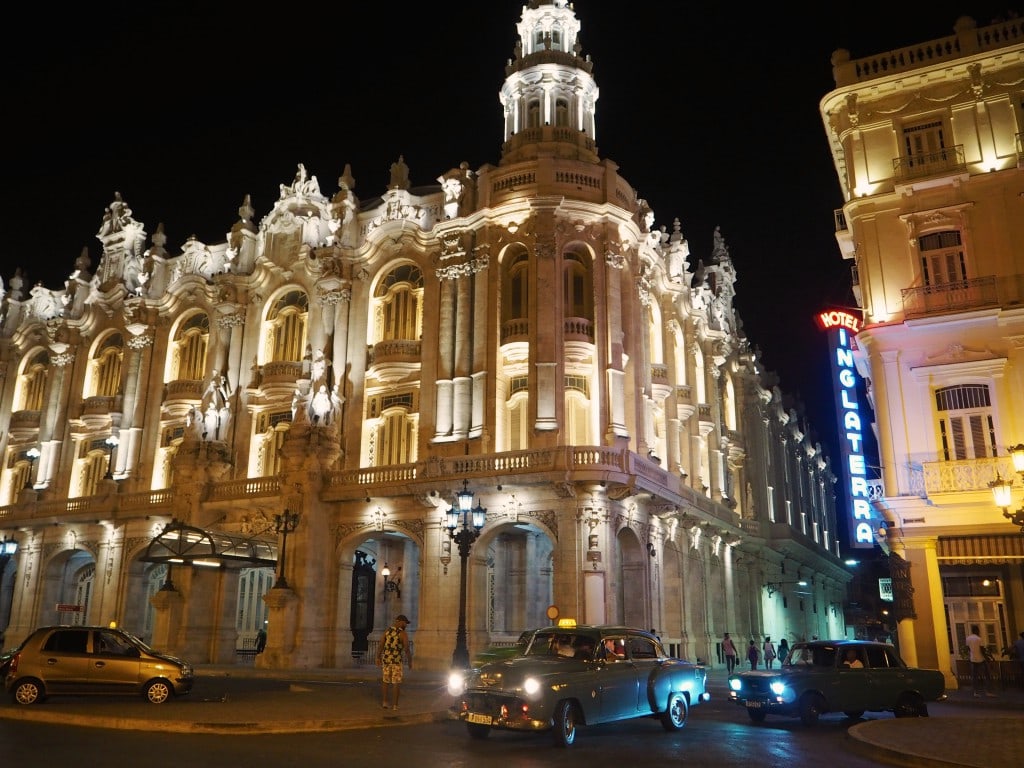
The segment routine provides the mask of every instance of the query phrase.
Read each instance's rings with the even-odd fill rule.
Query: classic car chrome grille
[[[750,694],[755,694],[770,695],[769,679],[757,678],[755,679],[742,679],[742,684],[741,693]]]
[[[469,711],[481,713],[488,713],[497,717],[500,713],[500,710],[503,705],[511,706],[517,700],[512,697],[489,693],[475,692],[467,692],[463,698],[467,705]]]

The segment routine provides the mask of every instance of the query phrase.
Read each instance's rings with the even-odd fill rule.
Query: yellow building
[[[673,653],[716,662],[720,637],[842,635],[846,573],[838,559],[833,473],[827,457],[759,361],[733,307],[735,270],[721,232],[712,252],[693,262],[679,223],[657,227],[652,209],[598,150],[596,138],[598,88],[579,43],[580,21],[566,0],[525,4],[499,98],[505,123],[499,164],[434,171],[430,185],[412,186],[412,171],[399,156],[387,186],[360,200],[348,165],[328,193],[302,164],[262,219],[246,197],[224,243],[189,242],[172,254],[159,227],[151,234],[119,194],[100,223],[98,265],[82,254],[62,291],[9,280],[0,333],[2,358],[0,532],[18,540],[0,585],[0,622],[11,645],[41,622],[115,622],[195,662],[231,662],[267,627],[261,667],[337,667],[365,661],[382,629],[400,612],[410,617],[418,668],[441,668],[558,616],[655,628]]]
[[[858,369],[866,380],[876,423],[885,499],[877,504],[886,519],[885,543],[909,568],[909,584],[896,594],[900,649],[907,662],[945,670],[949,687],[956,687],[956,663],[972,625],[977,624],[986,643],[998,655],[1024,628],[1024,520],[1008,520],[1022,503],[1021,480],[1009,457],[1009,447],[1024,442],[1024,152],[1024,21],[1015,18],[980,27],[970,18],[959,19],[953,35],[854,60],[843,49],[832,55],[835,89],[822,99],[820,108],[845,202],[837,217],[837,237],[843,257],[853,262],[854,292],[865,317],[858,339]],[[1013,479],[1017,491],[1006,512],[993,502],[992,483]]]

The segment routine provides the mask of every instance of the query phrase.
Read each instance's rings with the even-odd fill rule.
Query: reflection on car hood
[[[810,666],[802,668],[796,667],[780,668],[768,670],[749,670],[733,674],[735,676],[747,679],[764,678],[775,678],[782,676],[793,675],[815,671],[815,668]],[[821,672],[822,668],[817,668],[816,671]]]
[[[165,662],[177,665],[186,665],[191,666],[184,659],[167,653],[150,651],[148,655]]]
[[[562,675],[575,670],[583,670],[592,666],[593,662],[574,660],[570,658],[518,657],[489,663],[473,671],[467,679],[468,687],[496,688],[517,687],[528,677],[541,678],[549,676]]]

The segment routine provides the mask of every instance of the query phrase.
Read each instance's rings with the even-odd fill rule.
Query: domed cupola
[[[504,112],[504,141],[500,165],[532,160],[542,155],[598,163],[595,130],[595,109],[599,91],[591,74],[593,62],[581,56],[579,37],[580,25],[571,3],[566,0],[531,0],[523,9],[523,15],[517,27],[519,36],[514,57],[506,65],[506,79],[499,96]]]

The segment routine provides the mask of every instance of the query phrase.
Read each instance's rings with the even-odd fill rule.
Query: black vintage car
[[[779,669],[740,671],[729,676],[729,700],[745,708],[750,719],[755,722],[763,722],[768,714],[800,718],[805,725],[814,725],[822,714],[840,711],[850,718],[857,719],[866,711],[892,711],[896,717],[928,716],[927,702],[945,700],[945,680],[941,671],[907,667],[893,645],[877,642],[848,640],[802,642],[794,644]]]

